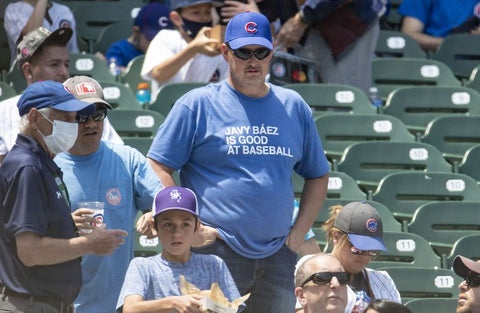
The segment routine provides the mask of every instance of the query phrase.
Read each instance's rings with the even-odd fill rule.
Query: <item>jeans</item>
[[[250,296],[246,303],[247,306],[243,313],[293,313],[295,308],[294,283],[294,271],[297,255],[285,245],[273,255],[262,259],[251,259],[243,257],[233,251],[224,241],[217,239],[213,244],[199,248],[192,248],[193,252],[204,254],[213,254],[218,256],[224,260],[230,271],[239,291],[242,296],[250,292]]]

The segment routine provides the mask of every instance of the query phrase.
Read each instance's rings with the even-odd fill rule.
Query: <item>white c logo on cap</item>
[[[248,22],[245,26],[245,30],[249,33],[256,33],[257,31],[257,24],[254,22]]]
[[[164,16],[163,16],[159,18],[158,22],[161,27],[166,27],[168,24],[168,18]]]

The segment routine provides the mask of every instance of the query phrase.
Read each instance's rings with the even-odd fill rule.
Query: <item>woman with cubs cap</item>
[[[349,286],[353,289],[356,294],[356,303],[352,312],[363,312],[366,306],[375,299],[387,299],[401,303],[400,295],[393,281],[386,271],[376,271],[367,267],[371,260],[382,251],[386,251],[382,238],[383,236],[383,227],[381,218],[376,209],[370,205],[364,202],[351,202],[344,206],[331,206],[330,219],[326,221],[323,227],[327,234],[327,238],[330,244],[333,244],[332,252],[340,261],[345,270],[349,275]]]

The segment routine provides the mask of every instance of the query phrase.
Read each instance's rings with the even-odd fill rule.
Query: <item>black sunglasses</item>
[[[271,50],[267,48],[261,48],[254,50],[250,50],[245,48],[233,49],[228,46],[229,49],[232,50],[233,54],[238,58],[244,60],[248,60],[253,54],[258,60],[262,60],[264,59],[270,54]]]
[[[347,284],[348,280],[348,274],[345,272],[317,272],[308,277],[301,285],[301,287],[304,287],[307,283],[311,281],[315,284],[319,285],[324,284],[329,284],[334,276],[335,277],[336,277],[339,283],[339,284],[343,285]]]
[[[101,121],[105,119],[107,115],[107,109],[105,108],[97,110],[91,115],[83,115],[77,114],[76,118],[76,122],[79,123],[86,123],[91,116],[94,121]]]
[[[470,272],[465,278],[466,284],[470,287],[476,287],[480,286],[480,275],[475,273]]]

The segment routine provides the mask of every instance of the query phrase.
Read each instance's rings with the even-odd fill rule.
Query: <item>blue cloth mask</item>
[[[202,23],[196,22],[183,18],[182,17],[183,23],[183,29],[192,39],[196,37],[199,31],[204,27],[212,27],[212,22],[206,23]]]

